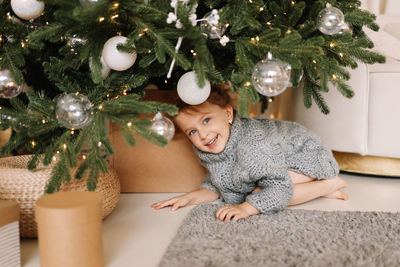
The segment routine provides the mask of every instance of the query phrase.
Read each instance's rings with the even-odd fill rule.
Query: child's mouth
[[[212,139],[209,143],[206,144],[206,146],[211,147],[215,146],[216,142],[217,142],[218,136],[216,136],[216,137]]]

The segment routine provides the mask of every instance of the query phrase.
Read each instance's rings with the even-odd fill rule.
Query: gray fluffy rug
[[[187,266],[191,267],[204,266],[312,266],[400,266],[400,213],[333,211],[287,210],[271,215],[259,215],[235,222],[223,223],[215,218],[215,212],[222,204],[214,204],[199,205],[193,209],[180,227],[177,234],[169,246],[160,263],[160,267],[172,267]]]

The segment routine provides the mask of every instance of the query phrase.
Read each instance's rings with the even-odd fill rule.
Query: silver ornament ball
[[[153,131],[159,135],[163,136],[165,138],[169,141],[171,141],[173,137],[175,132],[175,128],[173,122],[169,119],[168,118],[163,116],[160,112],[158,112],[153,119],[153,123],[151,127],[152,131]]]
[[[287,87],[291,86],[290,78],[291,76],[291,66],[288,64],[278,59],[273,58],[269,58],[261,61],[256,64],[253,70],[252,75],[252,83],[256,90],[261,94],[265,96],[275,96],[283,92]]]
[[[330,6],[328,6],[319,12],[317,20],[317,26],[320,31],[324,34],[328,35],[332,35],[336,34],[340,31],[342,27],[342,23],[344,22],[344,15],[340,9]]]
[[[57,98],[56,113],[56,117],[59,123],[63,126],[70,129],[79,129],[85,126],[89,122],[92,110],[92,104],[86,96],[81,94],[69,93],[70,94],[65,94]]]
[[[203,19],[207,19],[200,22],[200,30],[205,34],[211,39],[218,39],[222,37],[225,32],[227,28],[224,24],[219,23],[219,18],[217,14],[213,14],[212,12],[207,12],[209,13],[206,13]]]
[[[3,69],[5,70],[0,70],[0,97],[5,98],[10,98],[18,96],[22,91],[22,85],[18,85],[13,78],[11,72],[7,69]]]

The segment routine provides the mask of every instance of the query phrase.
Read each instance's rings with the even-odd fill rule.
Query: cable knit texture
[[[230,204],[240,204],[247,201],[263,213],[269,213],[281,210],[287,206],[293,195],[293,189],[288,170],[292,170],[319,179],[325,179],[334,177],[338,175],[339,169],[330,149],[323,144],[319,137],[309,131],[298,123],[285,121],[266,119],[243,118],[235,117],[226,147],[221,153],[215,154],[203,152],[194,147],[201,163],[209,170],[201,187],[209,189],[219,194],[224,201]],[[262,187],[261,191],[251,194],[257,186]]]

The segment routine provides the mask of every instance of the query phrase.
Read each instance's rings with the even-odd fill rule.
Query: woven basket
[[[21,213],[20,220],[20,233],[21,237],[37,237],[37,227],[34,213],[36,201],[43,195],[45,186],[50,177],[53,165],[45,166],[39,163],[36,170],[30,171],[27,168],[27,164],[33,155],[22,155],[18,156],[0,158],[0,199],[10,200],[14,200],[19,204]],[[95,191],[102,195],[102,212],[103,218],[110,214],[117,204],[120,196],[120,183],[115,171],[109,167],[109,173],[99,175],[97,187]],[[60,191],[87,191],[86,185],[87,175],[79,180],[72,178],[70,182],[62,184]]]

